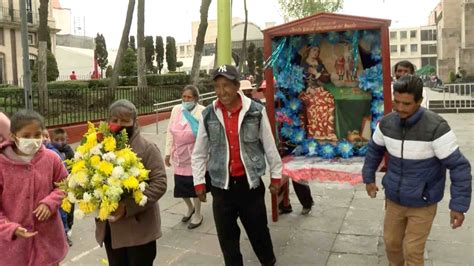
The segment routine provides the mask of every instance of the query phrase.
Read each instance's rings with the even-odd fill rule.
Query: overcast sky
[[[200,0],[147,0],[145,8],[145,35],[174,36],[178,43],[190,41],[191,37],[191,22],[199,20]],[[72,16],[85,18],[85,32],[87,36],[94,36],[98,32],[104,34],[108,47],[113,48],[118,47],[123,27],[128,0],[60,0],[62,7],[71,9]],[[383,18],[392,20],[392,27],[408,27],[426,25],[428,20],[428,15],[441,0],[345,0],[344,6],[340,13],[363,16]],[[263,27],[266,22],[275,22],[279,24],[283,23],[282,13],[279,8],[278,0],[247,0],[249,20]],[[244,17],[243,0],[233,0],[233,17]],[[213,0],[209,12],[209,19],[217,19],[216,7],[217,0]],[[132,24],[131,35],[136,35],[136,18]]]

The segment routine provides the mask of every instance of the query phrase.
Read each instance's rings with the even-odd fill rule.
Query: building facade
[[[438,45],[437,49],[438,57],[437,63],[438,67],[438,74],[442,80],[449,80],[450,73],[456,73],[459,66],[467,71],[467,76],[474,76],[474,0],[441,0],[439,5],[432,11],[429,20],[436,22]]]
[[[404,60],[410,61],[417,69],[425,66],[430,65],[436,68],[437,64],[437,30],[435,25],[430,26],[423,26],[419,27],[390,29],[390,53],[392,72],[395,64]]]
[[[20,30],[21,24],[20,9],[18,0],[0,0],[0,84],[6,84],[21,85],[23,73],[23,65],[21,41],[21,34]],[[30,65],[33,66],[37,59],[38,52],[37,48],[38,44],[38,37],[39,15],[37,11],[40,4],[40,0],[26,0],[27,4],[28,37]],[[50,1],[49,9],[48,26],[50,27],[52,48],[51,49],[53,53],[55,52],[56,34],[57,30],[55,26],[55,21],[52,15],[52,6]]]

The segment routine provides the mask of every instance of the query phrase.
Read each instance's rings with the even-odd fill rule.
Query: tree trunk
[[[211,0],[202,0],[201,4],[200,13],[200,23],[198,29],[198,33],[196,38],[196,42],[191,73],[191,80],[192,84],[196,85],[199,81],[200,66],[201,62],[204,45],[205,37],[208,25],[208,13],[209,7],[211,3]]]
[[[39,111],[42,115],[46,115],[48,111],[48,99],[47,76],[47,42],[49,37],[48,34],[48,10],[49,0],[40,0],[39,15],[39,19],[38,38],[39,42],[38,47],[38,89]]]
[[[242,48],[239,65],[239,72],[242,73],[242,72],[246,57],[246,52],[247,46],[246,48],[247,37],[248,21],[248,17],[247,2],[248,1],[244,0],[244,7],[245,17],[244,32],[242,44]]]
[[[118,52],[114,63],[112,79],[110,83],[110,87],[112,88],[116,88],[118,84],[119,75],[123,57],[128,47],[128,38],[133,17],[133,13],[135,5],[135,0],[129,0],[126,18],[122,34],[122,36]]]
[[[145,0],[138,0],[137,11],[137,47],[138,45],[137,54],[138,78],[138,87],[147,87],[146,72],[145,46],[144,26],[145,28]]]

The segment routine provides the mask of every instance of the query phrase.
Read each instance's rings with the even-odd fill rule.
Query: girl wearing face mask
[[[12,116],[10,128],[11,134],[11,141],[0,144],[0,193],[0,259],[2,265],[59,265],[66,255],[68,249],[62,223],[58,210],[64,194],[55,184],[67,177],[67,172],[60,158],[52,151],[45,148],[42,144],[42,132],[44,128],[43,119],[38,113],[28,110],[22,110]]]
[[[195,86],[189,85],[182,90],[182,104],[176,105],[172,110],[168,126],[166,141],[165,159],[165,163],[169,168],[172,164],[174,167],[174,178],[175,182],[174,197],[183,199],[187,206],[187,211],[182,220],[183,223],[190,221],[188,228],[193,229],[201,225],[203,220],[201,213],[201,201],[197,198],[194,187],[191,165],[191,156],[195,143],[198,126],[198,119],[205,107],[197,103],[199,99],[199,94],[198,90]]]

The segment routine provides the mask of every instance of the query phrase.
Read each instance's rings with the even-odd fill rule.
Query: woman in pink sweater
[[[6,115],[4,113],[0,112],[0,143],[9,140],[10,128],[10,121]]]
[[[42,144],[42,131],[44,127],[42,117],[34,111],[22,110],[12,116],[10,129],[12,141],[0,143],[0,196],[0,266],[30,266],[59,265],[66,255],[68,249],[64,232],[58,210],[64,193],[56,187],[55,183],[61,181],[67,176],[67,172],[59,157],[52,151],[45,148]]]

